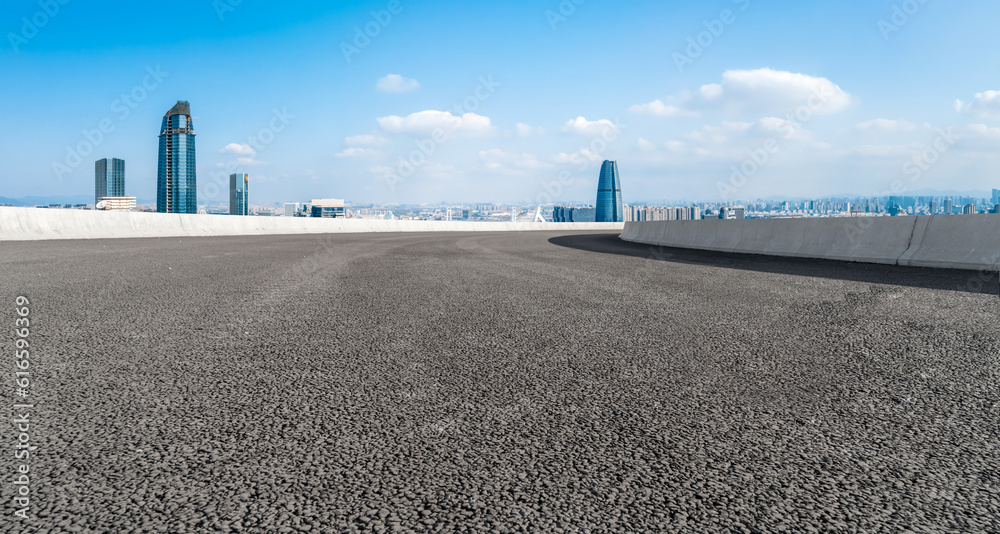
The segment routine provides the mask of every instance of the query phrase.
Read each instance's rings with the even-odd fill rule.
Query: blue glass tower
[[[191,118],[189,102],[185,101],[178,101],[164,116],[159,137],[158,171],[157,178],[157,211],[163,213],[197,213],[195,146],[195,135]]]
[[[125,164],[124,160],[116,158],[109,159],[105,158],[95,162],[95,204],[99,203],[101,198],[106,197],[125,197]]]
[[[230,175],[230,196],[229,213],[232,215],[249,215],[248,197],[249,181],[248,173],[235,173]]]
[[[596,203],[595,222],[624,222],[624,217],[619,174],[616,161],[605,160],[602,165],[600,173]]]

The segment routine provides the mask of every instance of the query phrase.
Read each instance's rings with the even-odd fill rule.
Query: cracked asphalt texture
[[[619,242],[615,235],[536,232],[178,238],[0,243],[6,354],[13,350],[14,297],[22,293],[31,299],[33,423],[31,520],[12,520],[14,454],[2,454],[4,532],[1000,532],[1000,307],[996,280],[973,273],[659,249]],[[13,404],[13,358],[5,358],[3,401]],[[17,440],[6,429],[4,450]]]

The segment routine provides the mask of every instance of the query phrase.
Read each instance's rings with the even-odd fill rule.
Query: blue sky
[[[252,203],[334,197],[357,202],[592,201],[601,160],[618,159],[626,201],[747,199],[775,195],[879,194],[934,189],[981,190],[1000,186],[996,149],[1000,143],[1000,36],[994,31],[1000,5],[983,0],[961,2],[720,0],[693,2],[576,0],[524,2],[330,2],[205,0],[162,3],[4,0],[0,71],[3,86],[0,196],[93,194],[93,160],[111,156],[126,159],[127,193],[148,199],[155,196],[157,134],[162,115],[178,100],[190,101],[197,133],[199,203],[228,200],[226,171],[250,173]]]

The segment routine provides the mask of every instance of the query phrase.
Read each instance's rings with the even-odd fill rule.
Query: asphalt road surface
[[[14,353],[15,296],[30,297],[31,385],[30,520],[13,517],[18,433],[6,425],[2,450],[3,532],[788,532],[1000,532],[1000,305],[996,275],[659,249],[619,242],[613,234],[501,233],[431,233],[269,237],[178,238],[0,243],[4,355]],[[5,357],[3,401],[15,404],[14,357]]]

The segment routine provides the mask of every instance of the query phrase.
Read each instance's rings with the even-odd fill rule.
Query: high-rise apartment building
[[[968,215],[977,214],[977,209],[975,204],[966,204],[963,208],[963,214]]]
[[[596,209],[588,207],[571,207],[557,206],[553,208],[553,222],[595,222]]]
[[[929,206],[929,210],[930,214],[936,214],[938,210],[938,202],[936,201],[930,201]]]
[[[189,103],[185,101],[179,101],[164,115],[159,136],[158,170],[157,179],[157,211],[163,213],[183,213],[192,214],[197,213],[197,192],[195,152],[195,137]]]
[[[249,215],[248,197],[249,181],[248,174],[242,173],[235,173],[230,175],[230,194],[229,211],[230,215]]]
[[[949,215],[953,214],[954,212],[954,207],[952,199],[948,198],[950,199],[945,199],[944,204],[944,214]]]
[[[95,161],[95,206],[103,197],[125,197],[125,164],[124,160],[116,158],[109,159],[105,158]]]
[[[1000,189],[993,189],[992,192],[992,203],[995,204],[1000,204]]]
[[[283,210],[284,216],[289,217],[293,217],[298,215],[299,209],[299,203],[284,203]]]
[[[340,218],[345,217],[345,201],[342,199],[313,199],[309,204],[309,213],[311,217],[324,218]]]
[[[619,173],[616,161],[605,160],[602,165],[599,178],[595,216],[595,222],[624,222],[624,217]]]

